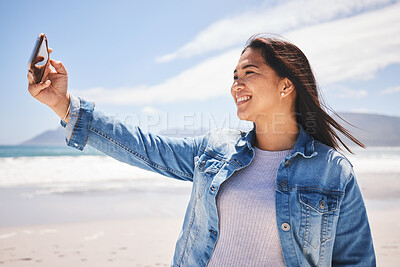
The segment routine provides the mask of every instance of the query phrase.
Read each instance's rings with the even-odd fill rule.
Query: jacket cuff
[[[94,103],[86,101],[78,97],[71,95],[70,100],[70,113],[69,117],[70,119],[68,123],[62,120],[60,122],[62,126],[66,128],[65,134],[66,144],[71,147],[81,150],[83,150],[87,142],[89,130],[89,126],[91,121],[94,108]]]

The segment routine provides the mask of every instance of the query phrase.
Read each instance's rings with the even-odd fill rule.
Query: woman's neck
[[[287,115],[281,116],[274,116],[274,118],[266,118],[255,122],[256,130],[256,137],[255,146],[262,150],[277,151],[292,149],[296,142],[299,135],[299,131],[295,117]]]

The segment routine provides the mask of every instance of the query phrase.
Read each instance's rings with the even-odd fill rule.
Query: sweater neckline
[[[255,146],[254,145],[255,154],[258,156],[265,158],[280,158],[284,157],[288,155],[292,152],[293,149],[282,150],[278,151],[274,151],[264,150],[260,149]]]

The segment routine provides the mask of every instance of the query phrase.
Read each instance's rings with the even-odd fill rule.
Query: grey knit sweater
[[[288,154],[290,154],[291,150],[277,151],[267,151],[261,150],[255,147],[255,157],[249,166],[236,172],[226,181],[221,186],[216,198],[219,220],[219,225],[220,233],[214,250],[210,260],[207,266],[210,267],[238,266],[242,267],[247,266],[275,266],[273,267],[285,266],[277,228],[275,206],[275,193],[274,189],[277,171],[279,165]]]

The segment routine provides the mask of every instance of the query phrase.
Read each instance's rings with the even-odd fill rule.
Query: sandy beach
[[[0,204],[2,216],[0,231],[0,265],[7,266],[168,266],[172,258],[176,241],[182,224],[185,207],[190,195],[190,190],[183,190],[169,189],[165,192],[148,192],[144,191],[128,192],[95,192],[80,194],[45,195],[26,198],[29,192],[33,192],[34,188],[25,189],[0,189],[1,199],[7,199]],[[9,217],[2,217],[6,212]],[[8,226],[13,224],[20,224],[17,226]]]
[[[28,225],[13,227],[0,227],[0,264],[8,267],[19,266],[120,266],[169,266],[183,219],[184,206],[181,202],[179,207],[173,214],[165,215],[161,217],[141,214],[132,219],[106,220],[99,220],[87,222]],[[400,224],[399,181],[398,176],[387,175],[377,184],[371,182],[372,177],[362,177],[358,179],[362,188],[367,207],[379,266],[396,266],[400,260]],[[152,209],[145,205],[142,209]],[[159,197],[160,204],[164,201]]]
[[[176,239],[179,233],[181,220],[176,218],[138,218],[133,220],[103,221],[63,224],[32,226],[12,228],[3,228],[0,232],[0,264],[7,266],[169,266],[173,253]]]
[[[14,267],[33,266],[97,266],[169,266],[172,259],[176,241],[180,232],[186,207],[190,194],[190,183],[157,177],[149,177],[147,181],[160,186],[151,190],[146,187],[134,187],[133,183],[143,183],[140,177],[133,181],[114,181],[103,188],[104,183],[95,182],[87,191],[87,185],[78,188],[76,184],[65,186],[64,181],[57,187],[51,187],[55,181],[44,187],[35,186],[27,187],[0,187],[0,266]],[[360,161],[354,159],[357,179],[362,190],[371,226],[378,266],[397,266],[400,261],[400,173],[389,159],[382,160],[380,166],[371,165],[368,158]],[[130,176],[126,166],[113,160],[108,167],[120,171],[119,177]],[[119,189],[113,189],[118,182]],[[99,161],[109,161],[102,157]],[[78,170],[72,175],[76,175],[82,170]],[[125,183],[133,185],[125,188]],[[17,178],[17,172],[11,176]]]

